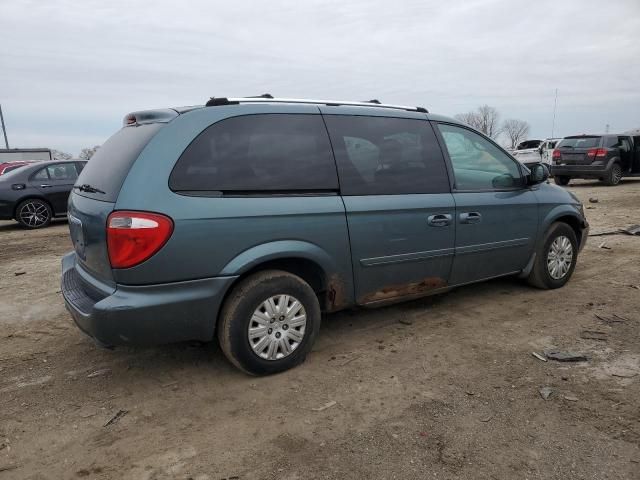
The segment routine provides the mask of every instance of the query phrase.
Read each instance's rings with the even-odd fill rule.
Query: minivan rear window
[[[115,202],[124,181],[131,167],[141,152],[151,139],[165,124],[160,123],[124,127],[107,140],[94,154],[83,169],[75,184],[80,185],[87,184],[106,193],[92,193],[76,190],[74,191],[81,195],[103,201]]]
[[[169,184],[172,190],[194,194],[198,192],[217,192],[238,194],[268,192],[272,193],[323,192],[333,192],[338,190],[337,173],[326,128],[320,115],[298,114],[256,114],[229,118],[213,124],[201,133],[182,154],[171,173]]]
[[[598,146],[600,142],[600,136],[581,136],[579,137],[568,137],[561,140],[556,148],[593,148]]]

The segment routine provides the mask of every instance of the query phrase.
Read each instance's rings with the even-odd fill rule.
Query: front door
[[[538,225],[538,205],[534,192],[527,187],[520,165],[495,144],[481,135],[462,126],[441,123],[437,125],[447,150],[454,176],[454,198],[456,206],[456,230],[455,255],[451,276],[451,285],[462,284],[518,272],[526,266],[534,251]]]
[[[395,118],[336,114],[344,109],[333,107],[322,108],[336,157],[342,196],[345,206],[350,239],[357,303],[368,304],[424,295],[447,286],[452,263],[455,234],[455,208],[443,157],[431,125],[422,114],[408,114],[411,118]]]

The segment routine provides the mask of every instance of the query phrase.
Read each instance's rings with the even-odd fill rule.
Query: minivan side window
[[[517,163],[492,143],[480,135],[466,128],[447,124],[437,124],[441,133],[449,155],[454,172],[456,190],[497,190],[522,186],[522,177]]]
[[[173,191],[211,191],[247,193],[264,192],[338,191],[337,173],[326,128],[320,115],[290,114],[256,114],[228,118],[212,125],[199,134],[183,153],[177,162],[171,174],[169,184]]]
[[[444,159],[431,125],[426,120],[382,117],[342,115],[324,115],[336,158],[342,195],[376,195],[426,193],[444,193],[450,190]]]

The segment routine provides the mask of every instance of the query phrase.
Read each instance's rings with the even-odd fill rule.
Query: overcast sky
[[[640,127],[640,0],[562,1],[498,0],[434,1],[242,1],[134,1],[0,0],[0,97],[11,147],[51,147],[77,155],[81,148],[101,143],[119,128],[126,112],[149,108],[201,104],[211,96],[243,96],[269,92],[276,96],[360,100],[377,98],[384,102],[424,106],[431,111],[452,116],[486,103],[499,109],[502,119],[519,118],[531,123],[530,139],[551,136],[555,88],[559,90],[555,134],[563,135],[604,130],[607,123],[614,132]]]

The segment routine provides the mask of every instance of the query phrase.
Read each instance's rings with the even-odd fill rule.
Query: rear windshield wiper
[[[107,193],[103,191],[92,186],[88,184],[85,184],[81,185],[77,185],[72,188],[77,189],[83,192],[92,193],[96,193],[105,194]]]

